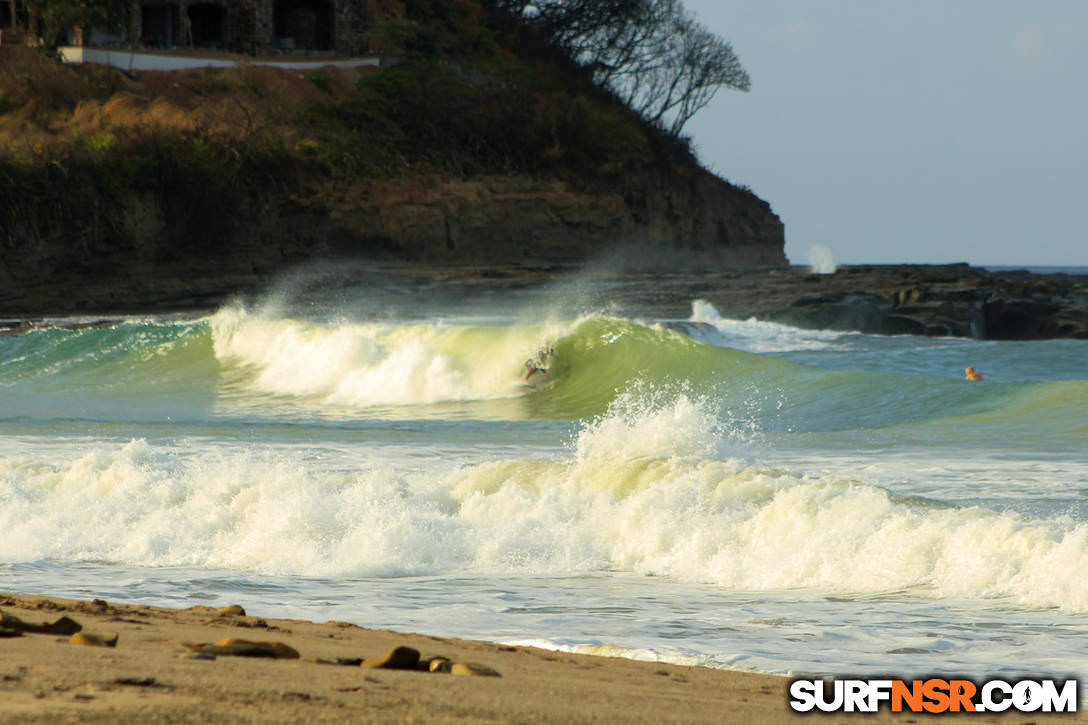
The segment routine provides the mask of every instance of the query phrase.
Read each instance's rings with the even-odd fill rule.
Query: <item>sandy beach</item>
[[[66,617],[82,626],[81,635],[118,636],[115,647],[75,646],[68,634],[32,633],[2,637],[0,648],[0,719],[7,723],[230,722],[628,723],[635,722],[672,723],[697,722],[774,723],[814,719],[790,713],[787,702],[788,678],[750,673],[562,653],[532,648],[366,629],[344,622],[319,623],[222,613],[210,607],[177,609],[0,593],[3,615],[31,625],[53,624]],[[439,655],[500,676],[475,676],[375,668],[337,663],[378,658],[397,646],[413,648],[425,659]],[[228,639],[284,643],[299,653],[297,660],[233,656],[193,659],[193,645]],[[1017,715],[952,717],[978,723],[1086,722],[1083,711],[1076,716]],[[864,718],[868,722],[912,723],[927,719],[914,715],[882,713]],[[832,722],[857,720],[859,715],[815,716],[816,720]]]
[[[874,0],[846,13],[839,3],[310,0],[0,2],[0,723],[928,723],[1088,724],[1088,259],[1079,209],[1088,157],[1077,68],[1088,64],[1088,3],[958,3],[934,21],[932,7]],[[180,62],[210,48],[232,68]]]

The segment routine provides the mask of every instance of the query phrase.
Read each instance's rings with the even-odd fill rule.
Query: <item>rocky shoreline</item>
[[[528,307],[561,308],[566,315],[595,310],[656,319],[689,318],[693,299],[710,301],[724,318],[765,320],[799,327],[892,335],[947,336],[994,340],[1088,339],[1088,274],[1036,273],[1024,270],[992,271],[964,264],[843,266],[834,274],[814,274],[801,267],[656,272],[624,269],[619,264],[530,266],[431,265],[342,261],[334,264],[298,268],[290,274],[176,281],[156,299],[143,294],[126,299],[123,289],[115,291],[104,304],[91,304],[78,309],[46,307],[0,311],[0,334],[16,334],[42,326],[80,327],[112,323],[125,314],[206,314],[235,296],[257,299],[272,289],[290,288],[290,298],[305,304],[344,304],[345,300],[366,298],[369,308],[390,311],[416,305],[431,308],[443,305],[492,307],[496,299],[512,300]]]
[[[724,316],[767,320],[805,328],[841,330],[886,335],[948,336],[1000,340],[1030,340],[1068,338],[1088,339],[1088,275],[1042,274],[1022,270],[992,271],[963,264],[944,265],[843,266],[834,274],[818,275],[796,268],[741,274],[704,295]]]
[[[994,271],[962,264],[941,265],[845,265],[833,274],[812,274],[807,267],[781,267],[727,271],[681,272],[649,275],[613,273],[614,284],[601,300],[628,313],[660,318],[682,319],[690,315],[693,299],[708,300],[724,318],[755,319],[805,328],[850,331],[883,335],[945,336],[995,340],[1088,339],[1088,274],[1036,273],[1024,270]]]

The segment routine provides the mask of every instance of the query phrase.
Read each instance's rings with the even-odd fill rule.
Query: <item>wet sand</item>
[[[369,722],[380,723],[746,723],[825,722],[914,723],[931,719],[910,714],[846,715],[795,715],[788,709],[786,677],[563,653],[532,648],[366,629],[344,622],[315,623],[266,617],[259,612],[231,616],[206,607],[178,609],[0,593],[0,612],[28,623],[52,623],[65,616],[83,625],[82,634],[117,634],[116,647],[74,646],[69,635],[32,633],[0,638],[0,721],[7,723]],[[321,663],[380,657],[397,645],[417,649],[424,658],[437,655],[495,670],[500,676],[472,676]],[[185,644],[210,643],[230,638],[284,643],[298,652],[299,659],[271,659],[220,655],[214,659],[193,659]],[[941,720],[966,720],[975,723],[1088,722],[1088,712],[1072,717],[1035,714],[939,716]]]

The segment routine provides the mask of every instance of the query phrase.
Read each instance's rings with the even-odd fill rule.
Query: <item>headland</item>
[[[313,264],[359,269],[422,288],[449,283],[496,288],[545,286],[588,277],[600,281],[600,301],[650,316],[685,317],[694,298],[710,300],[723,315],[878,334],[948,335],[989,339],[1088,337],[1088,295],[1085,277],[990,271],[960,265],[853,266],[822,276],[787,264],[784,226],[767,201],[701,167],[686,139],[668,134],[592,83],[585,69],[469,2],[444,18],[387,2],[373,32],[399,37],[398,64],[298,71],[242,62],[232,68],[129,72],[101,65],[64,66],[35,48],[0,46],[0,317],[11,332],[42,318],[210,309],[236,294],[255,294]]]

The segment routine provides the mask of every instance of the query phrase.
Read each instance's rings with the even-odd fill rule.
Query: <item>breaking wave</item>
[[[884,489],[857,481],[821,478],[758,463],[758,453],[703,400],[680,391],[620,396],[605,415],[582,424],[565,457],[496,459],[460,467],[399,470],[383,466],[330,469],[285,452],[212,450],[195,457],[135,440],[121,447],[97,447],[62,465],[15,457],[0,459],[0,561],[96,560],[143,566],[188,566],[313,576],[392,576],[454,572],[539,573],[618,571],[713,584],[732,590],[763,591],[804,588],[848,594],[899,592],[938,598],[1005,599],[1023,605],[1088,610],[1088,580],[1072,574],[1088,568],[1088,524],[1062,519],[1048,520],[919,498],[902,499]]]

